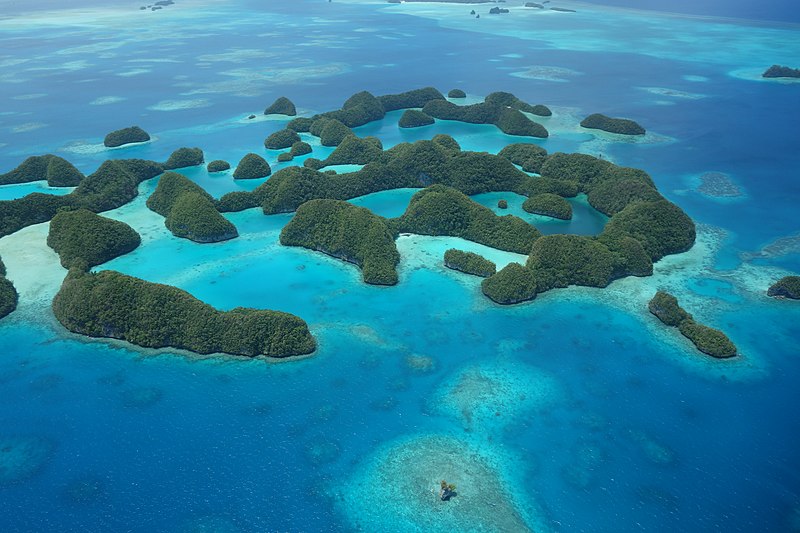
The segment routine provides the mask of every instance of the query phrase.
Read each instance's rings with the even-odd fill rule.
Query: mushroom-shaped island
[[[270,166],[264,158],[254,153],[248,153],[239,162],[233,174],[233,179],[257,179],[266,177],[270,175],[272,171]]]
[[[590,115],[581,121],[580,125],[585,128],[602,130],[611,133],[627,135],[644,135],[647,131],[640,125],[633,120],[618,118],[612,118],[602,114],[596,113]]]
[[[204,163],[204,155],[202,149],[196,147],[194,148],[183,147],[174,151],[163,165],[163,170],[173,170],[175,169],[200,165]]]
[[[432,117],[419,110],[409,109],[404,112],[399,121],[398,124],[400,128],[414,128],[435,124],[435,119]]]
[[[794,299],[800,299],[800,276],[785,276],[769,287],[767,294],[772,297]]]
[[[104,146],[111,148],[133,143],[139,143],[149,141],[151,138],[148,133],[138,126],[130,126],[132,127],[125,128],[108,133],[104,139]]]
[[[459,98],[466,98],[466,94],[463,90],[455,88],[449,91],[447,96],[450,98],[454,99]]]

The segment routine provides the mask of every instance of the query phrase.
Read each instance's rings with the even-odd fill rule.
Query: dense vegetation
[[[548,193],[557,195],[566,198],[570,198],[574,197],[578,194],[580,189],[577,182],[568,180],[560,180],[543,177],[530,178],[525,180],[517,192],[524,195],[531,196]]]
[[[297,141],[291,146],[290,155],[293,157],[295,157],[308,154],[312,152],[312,147],[307,143],[303,141]]]
[[[183,175],[168,171],[160,179],[158,185],[147,201],[147,207],[165,217],[165,226],[177,237],[186,238],[198,243],[207,243],[224,241],[239,236],[236,228],[216,210],[214,200],[206,191]]]
[[[379,140],[372,138],[361,139],[354,136],[347,137],[324,163],[314,158],[305,159],[304,167],[288,167],[277,172],[266,182],[251,192],[236,192],[227,194],[220,199],[219,208],[223,211],[236,211],[261,205],[266,214],[295,211],[304,201],[316,198],[324,198],[344,200],[379,191],[404,187],[423,187],[436,183],[444,184],[470,194],[494,191],[521,191],[527,187],[527,180],[533,179],[515,167],[508,159],[488,153],[460,152],[458,145],[450,136],[438,135],[433,140],[399,144],[383,152]],[[331,175],[317,170],[329,164],[366,164],[360,171]]]
[[[499,249],[519,253],[527,253],[540,234],[534,227],[513,215],[497,216],[492,210],[477,203],[464,194],[454,189],[441,185],[433,185],[414,194],[404,214],[394,221],[398,231],[427,235],[444,235],[462,238]]]
[[[112,271],[104,271],[96,274],[72,269],[53,301],[53,310],[57,319],[70,331],[94,337],[106,337],[124,340],[143,347],[159,348],[168,347],[183,348],[200,354],[221,353],[249,356],[285,357],[310,353],[317,347],[305,322],[298,317],[282,312],[242,308],[221,312],[174,287],[152,283]]]
[[[444,96],[436,89],[432,87],[427,87],[396,94],[384,95],[377,98],[383,106],[386,112],[402,109],[415,108],[423,108],[428,102],[436,100],[444,100]]]
[[[507,200],[503,199],[499,199],[497,205],[499,209],[507,209],[508,207],[508,205]]]
[[[413,109],[408,109],[403,114],[399,120],[398,124],[400,128],[415,128],[434,124],[436,119],[419,110]]]
[[[517,109],[508,107],[494,103],[487,102],[464,106],[460,106],[446,100],[434,100],[427,103],[421,111],[432,117],[443,120],[452,120],[476,124],[494,124],[506,134],[546,138],[548,134],[547,130],[541,125],[529,119]]]
[[[634,202],[616,214],[609,220],[600,236],[601,240],[618,240],[624,236],[629,236],[640,242],[652,261],[656,261],[667,255],[683,252],[691,248],[695,241],[696,233],[694,222],[679,207],[665,200],[661,200],[653,202]]]
[[[334,119],[351,128],[361,126],[370,122],[380,120],[384,118],[386,112],[383,105],[380,100],[367,91],[363,91],[352,96],[345,102],[340,110],[326,113],[321,116]]]
[[[50,223],[47,244],[59,254],[62,266],[68,269],[75,267],[84,269],[104,263],[114,258],[128,253],[138,247],[141,241],[139,234],[132,228],[123,222],[100,216],[86,209],[65,209],[58,212]]]
[[[463,251],[455,249],[448,249],[444,255],[444,263],[447,268],[482,277],[488,277],[496,274],[496,264],[476,253]]]
[[[646,133],[645,129],[640,125],[634,121],[628,119],[616,118],[612,118],[602,114],[596,113],[588,116],[579,124],[583,127],[593,129],[598,129],[612,133],[628,135],[642,135]]]
[[[511,93],[505,92],[493,92],[486,96],[485,101],[487,104],[515,109],[524,112],[544,116],[552,116],[552,111],[544,105],[531,105],[521,100]]]
[[[150,140],[150,135],[141,128],[137,126],[133,126],[131,127],[125,128],[108,133],[104,139],[104,146],[109,147],[116,147],[132,143],[146,142]]]
[[[295,105],[292,101],[285,97],[281,96],[265,109],[264,115],[277,114],[290,116],[294,116],[297,114]]]
[[[800,276],[785,276],[772,285],[768,290],[768,296],[777,297],[783,297],[793,299],[800,299]]]
[[[54,216],[59,208],[64,206],[83,207],[95,212],[101,212],[121,206],[133,199],[137,194],[137,187],[140,182],[160,174],[163,170],[159,163],[136,159],[131,160],[113,160],[104,162],[96,171],[85,178],[72,193],[62,196],[38,193],[32,193],[22,198],[8,201],[0,201],[0,236],[7,235],[29,225],[48,221]]]
[[[323,166],[333,165],[352,164],[364,165],[374,161],[381,161],[383,158],[383,147],[381,141],[375,137],[371,137],[361,138],[354,135],[348,135],[342,141],[323,163]]]
[[[254,179],[263,178],[269,176],[272,171],[270,166],[264,158],[254,153],[248,153],[239,162],[233,174],[233,179]]]
[[[163,170],[172,170],[187,167],[200,165],[204,163],[204,156],[203,151],[199,148],[191,148],[183,147],[174,151],[163,165]]]
[[[638,201],[649,202],[655,202],[663,199],[659,192],[646,180],[635,178],[630,179],[610,180],[601,183],[592,189],[587,196],[588,201],[592,207],[606,215],[611,216],[621,211],[630,204]]]
[[[264,146],[268,149],[279,150],[289,148],[295,143],[301,140],[297,132],[294,130],[287,128],[274,132],[265,139]]]
[[[315,119],[308,117],[298,117],[289,121],[286,127],[297,132],[308,132]]]
[[[448,98],[465,98],[466,94],[463,90],[459,89],[453,89],[448,92]]]
[[[785,77],[800,78],[800,69],[797,69],[785,66],[777,65],[771,65],[762,75],[762,77],[767,78],[776,78]]]
[[[18,295],[11,281],[6,278],[6,267],[0,258],[0,320],[16,309],[18,299]]]
[[[280,242],[285,245],[300,246],[319,251],[358,265],[362,270],[363,278],[366,283],[381,285],[395,285],[398,280],[396,268],[400,258],[394,240],[395,236],[384,220],[367,209],[337,200],[318,199],[309,201],[300,206],[292,220],[283,229],[280,236]]]
[[[525,200],[522,206],[525,211],[531,213],[565,220],[572,219],[572,207],[570,203],[560,196],[550,193],[541,193],[530,197]]]
[[[28,158],[16,168],[9,172],[0,175],[0,185],[26,183],[43,180],[53,187],[76,187],[85,176],[70,163],[62,158],[51,154],[41,156],[33,156]]]
[[[230,164],[226,161],[222,160],[215,160],[210,162],[207,166],[207,170],[209,173],[222,172],[230,169],[231,168]]]
[[[608,248],[596,240],[585,236],[557,234],[542,237],[535,242],[531,250],[526,266],[534,272],[539,292],[543,292],[553,288],[562,288],[573,285],[604,287],[613,279],[616,265],[616,258]]]
[[[537,296],[537,285],[533,271],[517,263],[512,262],[502,269],[482,282],[481,287],[483,294],[495,302],[504,305],[510,305],[533,299]]]
[[[695,322],[691,314],[680,307],[676,298],[668,293],[659,290],[648,305],[649,310],[665,324],[672,327],[678,327],[679,331],[686,337],[702,352],[717,358],[728,358],[737,355],[737,349],[723,332]]]
[[[516,165],[520,166],[525,172],[539,173],[543,164],[547,157],[547,151],[543,148],[535,144],[525,143],[517,143],[508,145],[501,150],[498,155],[507,159]]]

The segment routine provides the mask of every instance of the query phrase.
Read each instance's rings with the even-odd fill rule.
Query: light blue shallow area
[[[743,352],[738,362],[712,362],[642,309],[625,305],[648,280],[620,280],[607,289],[558,289],[520,306],[498,307],[481,295],[479,279],[443,268],[442,249],[477,245],[400,237],[400,283],[392,288],[364,285],[357,267],[316,252],[279,245],[279,234],[292,214],[264,216],[258,208],[224,215],[238,227],[239,238],[206,246],[175,238],[143,204],[159,180],[148,180],[132,204],[106,214],[137,227],[144,241],[137,250],[99,267],[177,286],[221,309],[245,306],[294,312],[307,321],[320,346],[312,357],[278,363],[219,357],[199,359],[175,350],[138,350],[127,344],[77,337],[60,328],[45,303],[32,315],[33,294],[0,327],[0,531],[352,531],[365,524],[388,523],[397,531],[413,530],[413,506],[386,487],[376,520],[346,502],[358,501],[388,448],[438,435],[454,439],[485,457],[514,494],[513,504],[536,531],[793,531],[800,513],[797,389],[800,306],[764,296],[771,275],[800,271],[800,249],[769,244],[798,233],[796,206],[800,189],[790,170],[799,164],[797,85],[762,82],[739,74],[791,59],[799,41],[797,27],[665,17],[626,11],[526,14],[471,19],[468,6],[298,1],[279,4],[247,0],[203,5],[186,0],[156,12],[86,1],[79,12],[41,11],[0,19],[0,173],[12,169],[31,154],[58,153],[89,173],[109,157],[164,160],[180,146],[200,146],[208,160],[238,161],[249,151],[265,156],[273,171],[332,153],[315,143],[311,154],[283,164],[262,142],[290,119],[262,118],[263,109],[282,94],[291,98],[305,117],[337,107],[358,90],[384,94],[430,85],[444,92],[458,86],[473,96],[503,89],[554,109],[548,140],[506,136],[495,127],[438,120],[434,126],[404,130],[396,126],[402,111],[355,130],[360,135],[377,135],[386,147],[448,133],[466,149],[495,153],[511,142],[535,142],[550,151],[584,151],[649,171],[665,196],[688,212],[721,248],[708,251],[707,262],[661,263],[663,278],[696,317],[726,331]],[[507,380],[532,372],[550,376],[558,392],[549,403],[530,409],[505,397],[477,388],[472,397],[497,411],[487,420],[435,404],[467,372],[487,368]],[[473,197],[500,215],[514,213],[546,233],[598,234],[607,220],[580,197],[572,200],[574,220],[558,221],[524,213],[521,196],[502,191]],[[634,118],[655,135],[654,142],[613,139],[579,129],[577,121],[592,112]],[[741,202],[718,203],[687,188],[686,177],[712,171],[733,175],[749,196]],[[201,166],[179,170],[217,197],[232,191],[253,189],[266,180],[233,180],[232,171],[212,175]],[[350,200],[386,218],[402,215],[415,189],[399,189]],[[137,123],[153,135],[153,142],[109,151],[100,145],[106,132]],[[0,200],[28,194],[43,184],[0,187]],[[9,237],[0,240],[11,281],[29,275],[5,254]],[[448,20],[416,16],[419,11],[451,9]],[[419,486],[423,494],[441,477],[433,471]],[[610,298],[621,285],[631,292]]]
[[[40,182],[36,182],[20,184],[4,185],[0,185],[0,201],[18,199],[35,192],[38,193],[58,195],[58,196],[68,194],[75,189],[71,187],[49,187],[45,181]]]

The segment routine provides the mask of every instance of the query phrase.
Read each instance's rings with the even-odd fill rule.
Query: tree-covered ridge
[[[644,135],[646,132],[644,128],[633,120],[609,117],[602,114],[596,113],[588,116],[581,121],[580,125],[585,128],[598,129],[612,133],[628,135]]]
[[[85,176],[69,162],[62,158],[51,154],[41,156],[32,156],[26,159],[16,168],[5,174],[0,174],[0,185],[27,183],[45,179],[50,187],[76,187]]]
[[[48,221],[54,216],[60,207],[68,206],[88,209],[94,212],[102,212],[124,205],[136,197],[138,185],[143,181],[154,177],[163,172],[163,168],[160,163],[144,160],[129,159],[106,161],[93,173],[85,177],[75,190],[68,195],[60,196],[38,193],[32,193],[22,198],[8,201],[0,201],[0,236],[8,235],[30,225]]]
[[[729,358],[737,355],[737,348],[723,332],[698,323],[694,321],[693,317],[680,306],[677,299],[670,294],[663,291],[658,291],[648,304],[649,311],[657,317],[664,324],[671,327],[678,327],[679,331],[686,337],[702,352],[717,358]]]
[[[235,226],[217,211],[214,200],[205,190],[181,174],[167,171],[160,179],[158,185],[146,202],[148,208],[165,217],[165,226],[177,237],[186,238],[199,243],[219,242],[237,237],[238,233]]]
[[[461,152],[457,143],[450,136],[438,135],[433,139],[399,144],[386,151],[382,150],[379,139],[348,136],[324,162],[308,159],[304,167],[288,167],[277,172],[267,181],[251,192],[228,193],[219,200],[220,211],[235,211],[260,206],[268,214],[295,211],[303,202],[317,198],[324,198],[344,200],[383,190],[410,187],[423,187],[437,183],[447,185],[468,194],[496,191],[523,191],[530,188],[529,180],[536,180],[518,169],[506,158],[483,152]],[[327,174],[309,166],[314,165],[320,167],[331,164],[365,164],[360,171],[338,174]]]
[[[506,134],[513,135],[546,138],[549,134],[544,126],[531,120],[517,109],[494,103],[485,102],[476,104],[461,106],[446,100],[433,100],[425,105],[422,110],[425,114],[437,119],[458,121],[476,124],[493,124]]]
[[[518,263],[512,262],[502,269],[482,282],[481,287],[483,294],[498,304],[507,305],[514,304],[534,299],[538,293],[535,275],[532,270]]]
[[[496,273],[496,267],[495,263],[475,253],[450,248],[444,253],[444,263],[447,268],[482,277],[488,277]]]
[[[270,149],[277,150],[289,148],[295,143],[301,140],[296,131],[288,128],[284,128],[271,134],[265,139],[264,144],[265,148]]]
[[[114,258],[128,253],[138,247],[141,241],[139,234],[132,228],[123,222],[100,216],[86,209],[65,209],[58,212],[50,223],[47,245],[59,254],[62,266],[68,269],[75,267],[84,269],[104,263]]]
[[[793,276],[786,276],[782,278],[769,287],[767,295],[773,297],[779,297],[793,299],[800,299],[800,276]]]
[[[11,281],[6,278],[6,269],[1,258],[0,261],[0,320],[16,309],[18,301],[18,294]]]
[[[281,231],[280,240],[281,244],[292,246],[300,246],[325,253],[358,265],[362,270],[363,278],[366,283],[380,285],[395,285],[398,281],[396,267],[399,261],[399,255],[394,241],[395,237],[383,218],[376,215],[367,209],[338,200],[318,199],[302,204],[293,218]]]
[[[527,253],[533,244],[541,235],[538,230],[524,221],[512,215],[498,216],[490,209],[475,202],[459,191],[442,185],[433,185],[414,194],[404,214],[393,221],[398,231],[426,235],[444,235],[462,238],[502,250],[519,253]]]
[[[316,343],[303,320],[291,314],[275,311],[241,308],[225,312],[219,311],[175,287],[152,283],[112,271],[93,273],[71,269],[53,303],[53,311],[59,322],[71,331],[89,336],[120,339],[140,346],[154,348],[175,347],[202,354],[222,353],[252,357],[258,356],[283,357],[307,354],[315,351]]]
[[[116,130],[107,134],[104,139],[104,146],[109,147],[118,147],[126,144],[150,141],[150,136],[148,133],[138,126],[132,126],[130,127]]]

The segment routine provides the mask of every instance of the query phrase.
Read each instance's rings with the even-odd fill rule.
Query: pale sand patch
[[[444,266],[444,254],[447,249],[452,248],[476,253],[495,263],[499,270],[512,262],[525,264],[528,256],[509,252],[503,251],[457,237],[435,236],[430,236],[411,234],[401,234],[396,241],[397,247],[401,257],[398,269],[401,279],[411,271],[423,268],[451,273],[454,278],[460,281],[468,281],[470,285],[480,282],[483,278],[456,272]]]
[[[49,227],[49,222],[27,227],[0,239],[0,254],[7,269],[7,278],[12,281],[19,295],[19,304],[13,316],[37,322],[42,319],[43,312],[50,314],[49,309],[53,298],[58,291],[67,271],[62,267],[58,256],[46,243]]]
[[[47,127],[47,124],[39,122],[30,122],[18,125],[11,128],[12,133],[24,133],[34,131],[42,128]]]
[[[146,108],[150,110],[166,112],[208,107],[213,104],[207,99],[188,99],[186,100],[163,100]]]
[[[127,98],[119,96],[106,96],[104,97],[99,97],[90,102],[90,105],[107,105],[122,102],[127,100]]]
[[[512,488],[524,486],[513,468],[514,461],[503,455],[500,449],[445,435],[422,435],[403,438],[386,444],[365,460],[353,476],[333,495],[354,528],[363,531],[457,531],[462,532],[495,531],[522,533],[530,531],[549,531],[538,505],[528,497],[524,502],[516,501],[523,497]],[[455,484],[457,496],[443,502],[439,496],[440,480]]]
[[[534,367],[515,361],[498,358],[465,367],[442,384],[428,402],[432,411],[457,419],[463,426],[465,431],[489,433],[519,421],[524,413],[551,405],[564,395],[557,379],[548,373]]]

